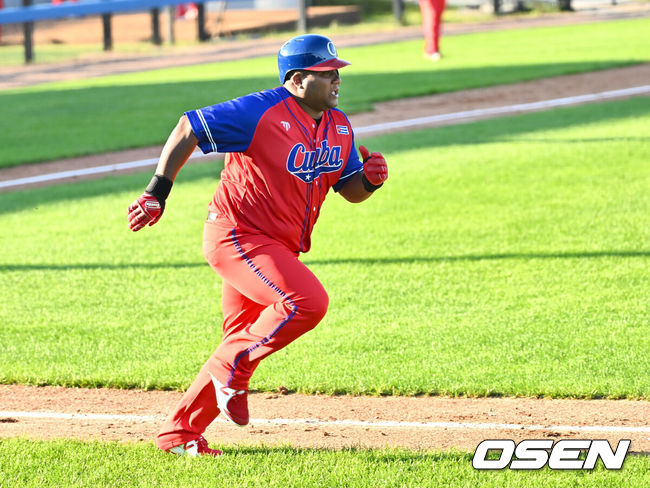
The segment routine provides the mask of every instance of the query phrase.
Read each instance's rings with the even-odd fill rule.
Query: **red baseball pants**
[[[419,0],[419,2],[422,18],[422,24],[425,41],[425,53],[429,55],[439,52],[439,43],[441,19],[445,6],[445,0]]]
[[[165,450],[197,438],[219,414],[216,402],[216,395],[210,374],[227,387],[247,390],[250,378],[261,360],[315,327],[325,315],[329,301],[326,291],[313,273],[297,259],[297,255],[282,244],[264,235],[237,231],[226,220],[207,221],[204,228],[203,251],[208,262],[223,278],[222,308],[224,317],[222,342],[205,364],[173,412],[164,424],[157,438],[158,447]]]

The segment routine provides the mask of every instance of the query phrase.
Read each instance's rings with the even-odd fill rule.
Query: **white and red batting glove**
[[[377,152],[370,153],[365,146],[360,146],[359,149],[363,162],[363,172],[362,181],[366,190],[370,192],[374,191],[383,185],[384,181],[386,181],[388,177],[388,172],[387,163],[381,153]]]
[[[128,208],[128,212],[129,228],[133,231],[137,231],[146,226],[147,225],[153,225],[159,220],[162,215],[164,208],[152,194],[144,193],[134,201]]]
[[[134,232],[139,230],[147,225],[151,226],[159,221],[164,211],[166,198],[168,197],[173,183],[171,179],[161,175],[154,175],[145,192],[132,203],[128,208],[128,218],[129,228]]]

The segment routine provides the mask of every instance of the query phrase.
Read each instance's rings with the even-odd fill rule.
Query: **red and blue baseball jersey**
[[[243,231],[263,233],[283,243],[294,252],[307,252],[311,245],[311,233],[329,188],[339,191],[350,176],[363,170],[354,143],[354,135],[347,116],[338,109],[325,110],[319,124],[308,115],[283,86],[243,96],[233,100],[185,113],[204,153],[217,151],[227,153],[221,179],[209,208],[229,220],[232,225]]]

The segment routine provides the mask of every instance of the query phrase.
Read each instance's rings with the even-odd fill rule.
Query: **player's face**
[[[328,71],[311,71],[303,80],[304,94],[303,103],[313,110],[319,113],[337,106],[338,104],[339,89],[341,82],[338,69]]]

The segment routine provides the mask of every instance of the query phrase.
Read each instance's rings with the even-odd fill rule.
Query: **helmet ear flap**
[[[284,77],[283,83],[289,80],[293,77],[293,75],[299,72],[299,70],[290,70],[289,72],[288,70]]]
[[[301,76],[303,80],[308,74],[307,70],[298,69],[294,69],[287,72],[285,76],[285,82],[290,80],[294,77],[293,76],[297,74]]]

